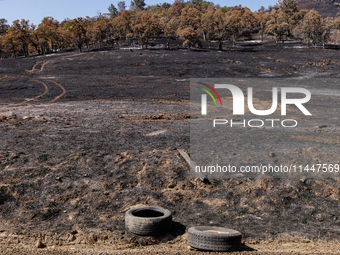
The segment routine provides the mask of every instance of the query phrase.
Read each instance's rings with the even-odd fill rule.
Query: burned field
[[[339,210],[340,190],[340,179],[253,179],[241,178],[214,180],[209,184],[205,184],[190,174],[188,166],[178,152],[179,148],[189,151],[189,78],[230,77],[320,77],[339,78],[339,51],[307,48],[302,48],[298,45],[282,45],[265,44],[254,47],[240,46],[226,51],[148,50],[123,51],[118,50],[78,53],[64,53],[41,57],[0,60],[0,244],[34,246],[39,239],[48,247],[70,246],[89,247],[101,246],[113,250],[125,250],[149,244],[157,244],[179,251],[186,248],[185,229],[195,225],[215,225],[229,227],[241,231],[249,248],[274,239],[290,242],[331,241],[339,238],[340,215]],[[173,213],[175,223],[171,232],[159,238],[140,238],[126,232],[124,226],[124,212],[137,205],[152,205],[167,208]],[[313,157],[314,148],[328,147],[335,153],[339,145],[338,119],[335,111],[332,122],[324,115],[328,127],[317,129],[322,138],[314,139],[313,133],[291,134],[302,142],[292,149],[292,157],[307,155]],[[327,102],[337,101],[336,87],[325,88],[318,106],[321,111]],[[275,150],[275,154],[267,153],[268,160],[275,162],[274,156],[280,160],[286,160]],[[333,155],[330,163],[340,163],[340,159]]]

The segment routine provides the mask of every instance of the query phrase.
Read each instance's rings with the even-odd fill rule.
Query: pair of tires
[[[155,236],[166,232],[170,230],[172,226],[172,216],[170,211],[163,208],[149,206],[151,207],[141,207],[128,210],[125,215],[125,225],[126,229],[133,233],[138,235]],[[188,230],[188,245],[197,249],[213,251],[229,251],[240,249],[242,236],[240,232],[230,229],[218,227],[206,226],[196,226],[198,227],[193,227]]]

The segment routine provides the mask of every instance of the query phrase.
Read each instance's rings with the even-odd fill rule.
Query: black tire
[[[140,235],[145,235],[149,236],[161,234],[166,232],[171,229],[172,225],[172,216],[170,211],[166,209],[159,207],[155,207],[151,206],[149,207],[141,207],[128,210],[125,215],[125,228],[129,231],[135,234]]]
[[[203,250],[214,251],[229,251],[240,250],[242,237],[241,233],[235,230],[220,227],[206,226],[198,226],[189,228],[188,233],[188,245],[194,248]]]

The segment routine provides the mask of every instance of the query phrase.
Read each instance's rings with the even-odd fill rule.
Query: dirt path
[[[41,94],[35,97],[30,99],[26,99],[26,100],[19,103],[13,104],[8,106],[17,106],[22,105],[28,102],[29,101],[33,101],[39,98],[44,96],[44,95],[48,93],[49,90],[47,85],[43,82],[35,79],[31,80],[39,83],[41,83],[44,87],[44,92]]]
[[[47,103],[53,103],[55,102],[60,98],[65,95],[66,91],[64,87],[60,84],[52,80],[46,80],[53,83],[60,87],[62,89],[62,93]]]
[[[33,66],[31,70],[25,70],[30,73],[34,73],[43,72],[46,65],[52,61],[60,60],[60,59],[73,57],[83,55],[86,53],[77,53],[79,54],[75,54],[64,56],[59,57],[48,60],[44,60],[36,62]],[[82,60],[88,60],[94,57],[96,55],[90,54]],[[40,69],[39,67],[40,65]]]
[[[43,81],[35,79],[30,79],[30,81],[36,82],[42,84],[44,88],[44,92],[32,98],[26,98],[25,100],[18,103],[11,104],[7,104],[6,107],[10,107],[19,106],[30,104],[52,103],[54,103],[55,102],[66,94],[66,89],[60,84],[54,81],[55,80],[46,79]],[[55,90],[55,86],[51,86],[51,83],[55,85],[59,88],[60,88],[62,92],[58,95],[56,97],[55,95],[53,99],[46,101],[45,97],[49,97],[55,94],[55,92],[52,92],[51,95],[47,93],[53,90]],[[42,100],[37,100],[40,99]]]

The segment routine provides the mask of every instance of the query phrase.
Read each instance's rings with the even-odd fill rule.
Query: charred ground
[[[38,239],[49,247],[73,245],[109,247],[114,250],[133,248],[140,245],[164,243],[180,251],[185,248],[185,229],[194,225],[213,225],[226,226],[241,231],[249,245],[270,240],[302,241],[323,240],[331,241],[338,238],[340,233],[339,192],[340,179],[315,180],[311,179],[290,180],[276,179],[236,179],[214,180],[209,186],[191,176],[187,165],[177,151],[178,147],[189,151],[189,77],[339,77],[339,51],[305,48],[300,45],[286,45],[265,44],[256,46],[240,46],[226,51],[146,50],[123,51],[115,50],[81,53],[67,53],[21,59],[0,60],[0,240],[3,245],[34,245]],[[135,205],[159,205],[172,211],[175,223],[171,233],[157,238],[139,238],[125,232],[124,223],[124,212]],[[310,147],[321,146],[339,146],[336,131],[324,129],[326,138],[321,141],[310,140]],[[295,149],[297,154],[310,153],[307,146]]]

